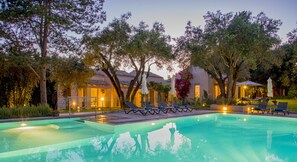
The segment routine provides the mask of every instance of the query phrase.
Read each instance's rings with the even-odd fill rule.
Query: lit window
[[[194,89],[195,87],[194,91],[195,95],[194,97],[196,98],[200,98],[200,85],[195,85]]]
[[[213,96],[217,97],[221,94],[220,89],[218,85],[215,85],[214,88],[215,94],[214,92],[215,95]]]

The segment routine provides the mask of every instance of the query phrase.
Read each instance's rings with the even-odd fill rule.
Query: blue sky
[[[297,0],[107,0],[104,4],[104,9],[107,13],[107,22],[109,22],[123,14],[129,12],[133,13],[128,22],[132,25],[138,25],[141,20],[151,26],[155,21],[160,22],[165,25],[166,34],[167,34],[173,37],[177,37],[183,35],[187,21],[191,21],[193,25],[203,27],[204,25],[203,15],[205,15],[207,11],[215,12],[220,9],[223,13],[245,11],[251,11],[255,16],[262,11],[270,18],[276,19],[280,19],[283,23],[278,33],[283,42],[287,42],[287,33],[297,27],[296,23],[297,21]],[[168,73],[164,70],[160,71],[154,70],[152,71],[164,77],[175,72]]]

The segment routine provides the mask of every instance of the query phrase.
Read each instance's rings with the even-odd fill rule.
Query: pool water
[[[116,162],[147,162],[151,161],[158,162],[192,162],[196,161],[211,162],[260,162],[264,161],[271,162],[292,162],[297,161],[297,119],[289,118],[227,114],[210,114],[196,116],[152,121],[142,122],[130,124],[116,125],[107,125],[76,119],[51,120],[26,122],[26,126],[21,126],[20,122],[14,123],[0,124],[0,161],[93,161]]]

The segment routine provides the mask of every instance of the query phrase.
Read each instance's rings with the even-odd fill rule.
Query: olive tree
[[[130,16],[130,14],[124,14],[121,18],[113,20],[110,24],[101,31],[97,33],[93,36],[89,35],[84,37],[84,42],[86,51],[85,55],[85,59],[87,63],[103,71],[110,80],[119,98],[121,107],[123,107],[126,100],[133,101],[134,97],[140,86],[142,78],[141,76],[145,73],[145,70],[149,70],[152,65],[155,64],[160,67],[162,67],[164,62],[168,61],[172,58],[171,49],[171,45],[169,45],[169,37],[164,34],[164,29],[163,25],[159,23],[155,23],[152,29],[148,29],[148,26],[142,21],[138,27],[130,26],[126,21]],[[123,67],[132,68],[135,72],[134,78],[130,81],[127,92],[125,96],[121,87],[120,81],[117,75],[117,71]]]
[[[216,13],[208,12],[204,17],[206,24],[203,31],[200,27],[192,26],[190,22],[187,23],[185,35],[178,38],[177,43],[176,52],[178,57],[192,65],[198,66],[202,68],[217,81],[221,91],[221,95],[226,98],[234,98],[236,83],[239,79],[249,77],[249,69],[254,69],[257,64],[263,63],[263,62],[267,56],[273,56],[272,51],[273,48],[277,48],[280,42],[279,38],[276,34],[281,24],[280,20],[274,20],[269,18],[263,13],[261,13],[256,16],[252,16],[252,13],[246,11],[235,13],[231,13],[224,14],[218,11]]]

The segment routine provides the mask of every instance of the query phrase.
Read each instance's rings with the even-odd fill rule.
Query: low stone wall
[[[232,105],[219,105],[213,104],[211,105],[210,106],[210,110],[216,110],[222,112],[244,112],[246,113],[250,111],[252,107],[251,105],[242,106]]]

